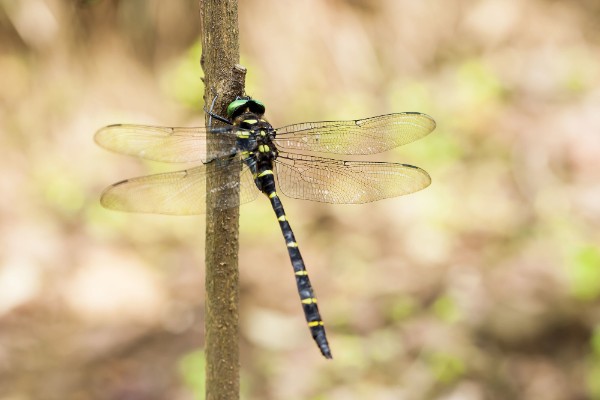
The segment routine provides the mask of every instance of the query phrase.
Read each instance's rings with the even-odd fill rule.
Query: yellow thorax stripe
[[[258,175],[259,178],[267,175],[273,175],[273,171],[271,170],[266,170],[264,171],[259,174]]]

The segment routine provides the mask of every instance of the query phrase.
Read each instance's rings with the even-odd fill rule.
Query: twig
[[[206,312],[205,329],[206,351],[206,400],[232,400],[239,399],[239,324],[238,311],[239,301],[238,242],[239,208],[235,207],[225,210],[219,210],[218,206],[230,195],[239,195],[238,190],[239,175],[223,173],[209,173],[207,183],[206,248],[205,252],[206,270]],[[245,68],[236,65],[239,61],[239,47],[237,11],[237,0],[200,0],[203,39],[201,64],[204,72],[205,91],[204,96],[205,104],[210,104],[218,94],[213,111],[219,115],[226,115],[227,104],[244,93]],[[218,145],[217,141],[208,140],[209,153]],[[229,191],[215,191],[214,188],[223,186],[233,188]],[[208,165],[208,170],[216,172],[214,162]],[[222,122],[212,120],[217,125]]]

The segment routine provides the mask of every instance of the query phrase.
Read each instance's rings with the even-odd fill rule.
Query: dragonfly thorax
[[[252,152],[258,162],[263,161],[269,162],[276,158],[278,154],[277,149],[273,141],[276,136],[276,131],[269,122],[262,118],[262,115],[249,112],[243,114],[236,119],[235,124],[239,126],[240,129],[248,133],[248,143],[252,143],[252,148],[247,150]]]

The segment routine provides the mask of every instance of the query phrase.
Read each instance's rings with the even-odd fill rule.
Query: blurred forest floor
[[[283,199],[317,292],[335,359],[323,361],[305,326],[285,246],[269,204],[261,198],[242,208],[240,239],[243,399],[436,399],[453,400],[506,399],[600,399],[600,3],[596,0],[447,0],[245,1],[240,2],[241,61],[248,69],[247,93],[267,104],[267,116],[274,126],[313,120],[353,119],[400,111],[420,111],[435,117],[439,128],[420,142],[369,159],[410,163],[428,170],[433,186],[414,195],[358,206],[330,205]],[[102,209],[97,201],[103,188],[124,178],[180,168],[108,153],[94,145],[93,133],[105,124],[124,123],[196,127],[204,124],[197,1],[119,0],[0,0],[0,330],[0,400],[106,399],[203,399],[204,218],[122,214]]]

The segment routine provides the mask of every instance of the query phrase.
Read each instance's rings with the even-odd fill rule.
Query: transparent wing
[[[427,135],[435,129],[436,123],[430,116],[420,113],[406,112],[379,116],[359,120],[311,122],[290,125],[277,129],[277,136],[275,140],[278,147],[291,150],[305,150],[309,151],[359,155],[379,153],[417,140]]]
[[[276,175],[280,189],[285,195],[295,198],[322,202],[350,204],[365,203],[416,192],[430,185],[431,181],[430,177],[426,171],[412,165],[378,162],[363,162],[345,161],[295,154],[284,153],[276,159]]]
[[[119,182],[107,188],[102,194],[101,203],[105,208],[122,211],[148,213],[179,215],[205,214],[206,202],[206,196],[207,164],[202,166],[176,172],[157,174],[130,179]],[[225,209],[254,200],[259,192],[253,180],[252,174],[247,166],[240,163],[239,158],[235,157],[217,168],[228,174],[233,174],[241,172],[239,186],[232,186],[226,182],[216,185],[216,192],[225,192],[224,201],[219,204],[219,209]],[[216,179],[216,174],[211,174],[210,179]]]
[[[233,127],[216,128],[208,129],[203,127],[183,128],[178,128],[138,125],[119,124],[105,127],[99,130],[95,135],[95,141],[101,146],[111,151],[157,161],[181,163],[199,161],[209,161],[216,158],[230,155],[236,153],[236,134],[237,128]],[[215,140],[217,151],[212,151],[207,155],[207,138],[208,134]]]

